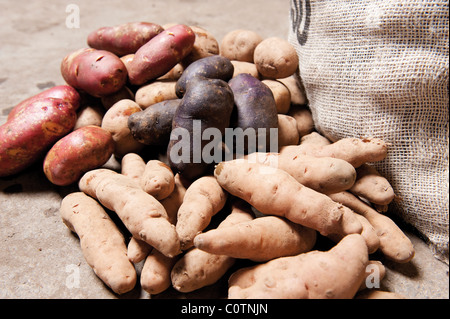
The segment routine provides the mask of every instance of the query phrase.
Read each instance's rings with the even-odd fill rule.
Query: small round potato
[[[105,112],[103,106],[96,104],[87,104],[82,106],[80,110],[78,111],[77,116],[77,120],[75,124],[74,130],[90,125],[101,126],[103,116]]]
[[[106,163],[113,153],[114,145],[111,134],[107,131],[98,126],[92,125],[88,125],[73,131],[54,144],[47,154],[44,161],[43,170],[49,181],[56,185],[61,186],[69,185],[78,181],[83,174],[88,171],[99,167]]]
[[[115,146],[114,155],[119,158],[121,158],[126,154],[132,152],[137,153],[142,149],[144,145],[135,140],[128,126],[128,118],[134,113],[142,111],[142,110],[136,102],[127,99],[123,99],[114,104],[105,114],[103,118],[101,127],[111,133]]]
[[[247,73],[258,79],[259,79],[259,73],[257,69],[255,64],[250,62],[239,61],[235,60],[231,60],[232,65],[234,66],[234,70],[233,77],[237,76],[239,74],[243,73]]]
[[[277,109],[277,113],[281,114],[285,114],[289,111],[291,103],[291,95],[289,90],[281,81],[267,79],[262,81],[265,84],[270,88],[274,96],[276,104]]]
[[[253,31],[249,30],[237,29],[226,34],[222,40],[220,47],[220,54],[225,57],[229,58],[230,60],[234,60],[248,62],[254,62],[254,51],[257,46],[263,39],[260,35]]]
[[[294,47],[286,40],[276,37],[271,37],[265,39],[259,43],[254,52],[254,61],[259,71],[265,78],[276,79],[288,77],[295,73],[299,64],[298,56]]]
[[[193,62],[202,58],[214,55],[220,54],[218,41],[216,39],[211,33],[204,29],[198,26],[190,26],[194,32],[196,36],[194,44],[192,50],[182,61],[182,66],[186,67]]]

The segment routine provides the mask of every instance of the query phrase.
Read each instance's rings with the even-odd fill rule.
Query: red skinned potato
[[[0,127],[0,177],[12,175],[21,171],[40,159],[45,153],[54,143],[72,130],[75,124],[77,117],[72,105],[62,99],[50,98],[44,98],[33,101],[26,107],[26,111],[19,114],[8,121]]]
[[[78,181],[83,174],[88,171],[99,167],[106,163],[113,153],[114,149],[114,142],[110,133],[98,126],[92,125],[79,128],[56,142],[46,155],[43,166],[43,170],[49,181],[56,185],[61,186],[69,185]]]
[[[89,46],[96,49],[109,51],[119,56],[123,56],[134,53],[143,45],[149,41],[152,38],[163,31],[163,27],[155,23],[143,22],[131,22],[109,27],[103,27],[91,32],[88,36],[87,42]]]
[[[130,83],[134,85],[141,85],[149,81],[157,78],[165,74],[169,71],[179,62],[191,52],[195,41],[195,33],[190,27],[181,24],[172,26],[154,37],[144,45],[137,50],[133,59],[129,62],[128,69]]]
[[[14,117],[25,109],[29,105],[34,101],[44,98],[56,98],[61,99],[71,104],[71,105],[75,111],[79,109],[81,99],[80,95],[76,89],[70,86],[66,85],[59,85],[45,90],[22,101],[13,108],[8,115],[8,121]]]
[[[103,50],[98,50],[90,48],[84,48],[71,53],[64,58],[61,64],[61,73],[65,81],[74,88],[82,90],[95,97],[103,97],[117,92],[123,88],[127,80],[127,70],[125,65],[119,57],[109,51]]]

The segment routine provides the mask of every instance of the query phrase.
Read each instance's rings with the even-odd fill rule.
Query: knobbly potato
[[[176,111],[182,99],[173,99],[160,102],[153,105],[140,112],[132,113],[128,119],[128,126],[134,139],[145,145],[167,145],[169,142],[172,129],[172,122]]]
[[[185,178],[189,180],[195,179],[205,174],[206,172],[214,162],[215,154],[213,154],[211,161],[205,159],[205,147],[209,147],[206,153],[217,152],[222,144],[222,140],[218,141],[214,138],[206,139],[202,137],[204,131],[209,128],[217,129],[223,137],[225,130],[229,124],[232,111],[234,106],[233,99],[233,93],[227,82],[219,79],[210,79],[202,77],[194,77],[188,82],[184,96],[174,115],[172,129],[171,139],[167,151],[167,155],[170,166],[175,173],[179,173]],[[194,129],[197,123],[200,125],[199,129]],[[199,141],[199,150],[196,146],[196,141]]]
[[[117,157],[121,158],[126,154],[132,152],[138,152],[143,148],[143,144],[135,140],[128,126],[128,119],[131,114],[142,111],[138,104],[131,100],[125,99],[114,104],[105,114],[103,118],[101,127],[111,133],[115,145],[114,154]]]
[[[186,68],[181,76],[178,80],[175,87],[176,95],[180,98],[182,98],[186,90],[188,83],[194,78],[199,77],[203,77],[213,79],[220,79],[224,81],[230,80],[233,76],[234,68],[229,59],[218,55],[213,55],[215,56],[206,57],[196,61],[191,64]]]
[[[69,185],[78,181],[81,176],[89,170],[97,168],[106,163],[113,153],[114,149],[114,143],[111,134],[107,131],[98,126],[91,125],[82,127],[72,132],[64,137],[54,144],[47,154],[44,161],[43,168],[45,175],[53,184],[61,186]]]
[[[251,152],[254,148],[263,149],[259,151],[267,151],[267,147],[270,142],[270,128],[278,128],[278,122],[276,104],[271,90],[259,80],[249,74],[243,73],[231,79],[229,84],[233,92],[235,107],[234,114],[232,120],[232,126],[236,128],[240,128],[244,131],[248,129],[255,130],[257,145],[252,145],[248,140],[244,141],[243,150],[236,150],[233,145],[226,145],[239,153],[247,151]],[[265,129],[264,135],[265,142],[259,145],[261,136],[259,129]]]

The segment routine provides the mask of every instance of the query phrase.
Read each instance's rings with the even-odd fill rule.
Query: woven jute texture
[[[446,0],[291,0],[291,26],[288,40],[295,47],[299,56],[299,74],[302,81],[317,130],[333,141],[347,137],[379,137],[390,144],[387,159],[374,165],[391,183],[397,195],[389,210],[417,229],[429,242],[435,256],[448,264],[449,198],[449,101],[448,97],[449,55],[449,4]]]

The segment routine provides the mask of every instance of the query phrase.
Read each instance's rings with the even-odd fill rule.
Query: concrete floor
[[[46,88],[64,83],[59,70],[61,59],[69,52],[85,46],[88,33],[99,27],[134,21],[147,21],[162,24],[174,22],[201,26],[209,31],[220,41],[227,32],[240,28],[254,30],[264,37],[275,36],[287,38],[289,23],[289,0],[227,1],[211,0],[207,1],[193,0],[136,0],[127,2],[118,0],[98,1],[75,0],[63,1],[30,1],[25,4],[10,0],[2,0],[0,4],[1,44],[0,53],[0,124],[4,123],[11,108],[22,100]],[[59,207],[62,196],[73,189],[69,187],[56,187],[48,182],[37,164],[19,175],[0,179],[0,299],[54,298],[150,298],[140,287],[125,295],[119,297],[106,288],[85,262],[80,249],[78,238],[72,234],[60,220]],[[416,256],[410,263],[401,265],[386,261],[387,274],[382,283],[383,289],[403,294],[409,298],[449,299],[448,266],[434,258],[424,241],[405,228],[416,248]],[[166,292],[153,298],[174,298],[223,297],[226,293],[226,280],[191,294],[179,294],[170,289]],[[76,4],[80,11],[80,28],[69,28],[66,24],[66,19],[69,15],[66,10],[68,4]]]

